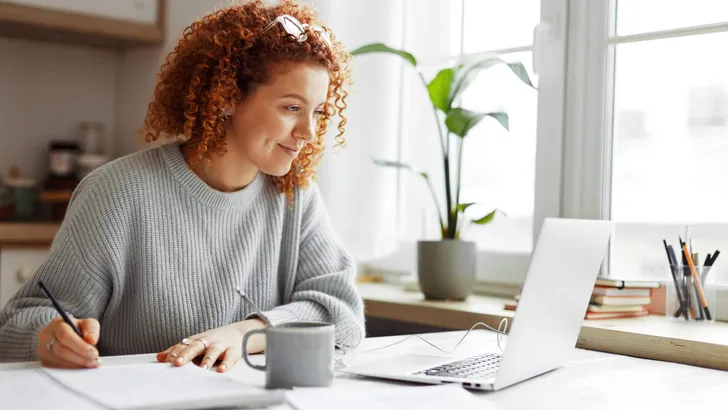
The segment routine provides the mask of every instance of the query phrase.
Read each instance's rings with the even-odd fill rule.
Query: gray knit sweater
[[[268,177],[261,173],[244,189],[231,193],[216,191],[199,179],[186,163],[176,142],[123,157],[96,170],[84,179],[74,193],[65,218],[53,242],[50,255],[33,279],[22,288],[0,312],[0,361],[36,360],[37,332],[57,314],[36,283],[41,279],[69,313],[78,318],[97,318],[102,326],[98,346],[101,355],[156,353],[189,336],[250,318],[254,311],[234,292],[237,285],[258,304],[273,324],[296,320],[335,322],[337,344],[353,347],[364,337],[363,303],[355,288],[355,267],[352,259],[337,241],[315,183],[307,189],[297,190],[292,204],[279,192]]]

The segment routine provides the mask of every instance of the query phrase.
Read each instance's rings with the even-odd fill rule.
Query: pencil
[[[41,280],[38,283],[40,288],[43,290],[51,301],[53,305],[56,310],[61,316],[66,323],[74,330],[77,335],[83,339],[82,333],[75,325],[71,320],[65,311],[59,303],[46,287]]]
[[[681,240],[684,253],[688,263],[692,278],[695,284],[699,299],[699,301],[705,313],[706,320],[712,320],[712,317],[709,311],[701,283],[693,262],[692,258],[690,255],[686,244]]]

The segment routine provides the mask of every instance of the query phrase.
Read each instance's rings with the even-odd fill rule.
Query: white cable
[[[502,354],[503,350],[501,343],[502,335],[507,335],[508,325],[508,318],[503,318],[499,324],[498,329],[495,329],[487,324],[482,322],[476,322],[449,352],[437,346],[431,342],[425,339],[419,334],[410,335],[396,342],[383,346],[363,351],[359,353],[367,353],[388,348],[404,342],[414,337],[418,338],[441,352],[445,354],[452,354],[460,345],[465,339],[476,327],[481,326],[485,327],[497,333],[497,348]],[[356,350],[343,346],[337,344],[336,347],[338,347],[345,353],[341,357],[336,360],[336,368],[347,366],[343,361],[348,352],[352,352],[356,356]]]
[[[502,354],[501,340],[503,335],[507,335],[508,322],[508,318],[502,318],[497,330],[487,324],[482,322],[478,322],[474,324],[450,351],[446,351],[425,339],[420,334],[415,334],[408,336],[403,339],[391,344],[367,350],[360,353],[366,353],[391,347],[404,342],[414,337],[418,338],[429,345],[446,354],[452,354],[460,345],[471,332],[473,330],[480,325],[497,333],[497,348]],[[267,317],[262,313],[260,308],[249,298],[244,294],[238,285],[235,292],[244,299],[243,300],[252,306],[257,314],[270,326],[271,324]],[[348,352],[352,352],[356,355],[355,349],[339,344],[334,345],[343,351],[345,357]],[[344,365],[343,358],[336,359],[337,367]]]

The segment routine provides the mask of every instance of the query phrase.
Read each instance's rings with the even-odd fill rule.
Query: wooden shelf
[[[577,343],[579,348],[724,370],[728,370],[728,323],[722,322],[707,323],[687,322],[658,315],[637,318],[602,320],[584,320]],[[502,319],[516,320],[515,312],[503,309],[505,302],[512,299],[473,295],[463,302],[442,302],[426,301],[420,292],[407,291],[398,286],[384,284],[358,283],[357,287],[365,302],[366,316],[371,317],[399,321],[456,330],[468,329],[475,323],[480,321],[496,328]]]
[[[37,248],[39,247],[44,248],[50,246],[60,226],[60,222],[0,222],[0,248],[27,248],[32,247]]]
[[[146,24],[91,15],[38,7],[5,3],[0,3],[0,36],[107,48],[114,49],[126,49],[138,46],[151,45],[162,45],[164,37],[165,1],[160,0],[159,5],[158,19],[156,24]]]

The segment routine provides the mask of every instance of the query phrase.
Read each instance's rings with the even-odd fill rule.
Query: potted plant
[[[423,85],[427,90],[436,120],[443,165],[445,210],[440,205],[427,173],[417,171],[408,165],[397,161],[375,160],[376,164],[410,171],[420,175],[428,186],[436,207],[441,234],[441,239],[433,241],[420,240],[417,244],[417,273],[419,285],[427,300],[463,300],[471,293],[475,278],[477,249],[475,242],[462,240],[460,236],[463,226],[466,222],[465,211],[474,204],[460,202],[461,182],[461,163],[464,141],[470,130],[486,117],[490,117],[498,121],[505,129],[509,131],[509,115],[505,112],[476,112],[460,107],[461,96],[481,71],[499,64],[506,64],[521,81],[530,87],[534,87],[522,63],[504,61],[496,55],[490,55],[468,63],[459,63],[441,70],[429,83],[417,69],[417,60],[411,53],[389,47],[381,42],[362,46],[351,52],[354,56],[372,53],[387,53],[404,59],[415,69]],[[497,211],[493,210],[482,216],[469,220],[469,223],[484,225],[492,221]]]

